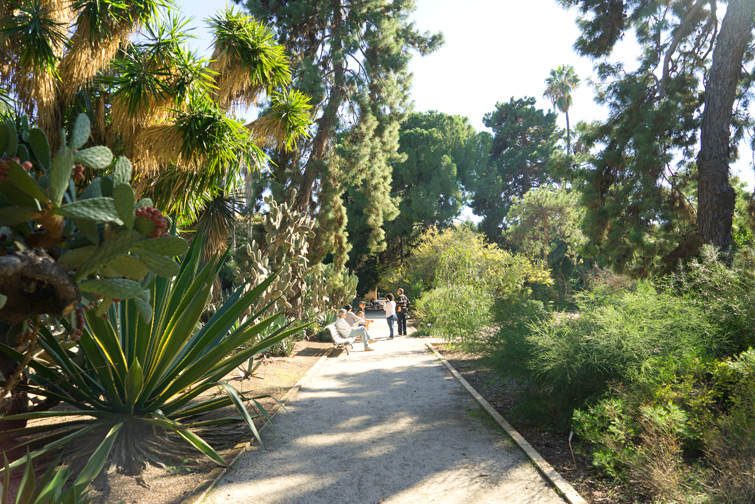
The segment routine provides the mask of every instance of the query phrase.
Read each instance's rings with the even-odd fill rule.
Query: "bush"
[[[700,258],[692,261],[671,278],[671,285],[676,291],[695,300],[708,314],[712,322],[728,335],[731,341],[730,353],[735,354],[755,345],[755,326],[752,322],[755,318],[755,252],[751,249],[744,249],[735,256],[732,264],[728,265],[724,256],[716,249],[706,245],[702,250]]]
[[[550,414],[562,419],[568,418],[572,409],[579,406],[590,397],[596,397],[606,391],[610,381],[629,382],[636,378],[648,361],[658,357],[681,359],[690,354],[714,352],[722,342],[718,332],[698,305],[684,298],[676,297],[667,292],[658,290],[648,282],[639,282],[634,289],[617,294],[602,295],[594,293],[580,295],[577,301],[580,311],[578,316],[566,313],[547,318],[537,318],[527,325],[527,334],[523,335],[521,323],[513,322],[513,332],[505,326],[497,335],[498,339],[491,344],[491,356],[502,374],[527,379],[532,388],[530,392],[537,396]]]
[[[438,287],[426,293],[417,301],[415,309],[420,324],[425,326],[428,335],[436,337],[450,343],[457,343],[467,348],[474,348],[480,343],[481,331],[492,323],[491,309],[493,301],[489,293],[475,286],[462,284],[462,285]]]
[[[630,385],[614,385],[608,395],[588,408],[574,412],[574,430],[592,445],[591,457],[594,464],[616,480],[638,486],[643,493],[665,502],[674,499],[685,501],[701,499],[701,493],[705,492],[712,503],[733,503],[752,502],[755,494],[755,351],[749,350],[736,358],[722,361],[697,357],[680,360],[672,359],[649,361],[636,381]]]

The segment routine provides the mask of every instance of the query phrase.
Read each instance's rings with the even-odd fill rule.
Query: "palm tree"
[[[225,190],[228,182],[240,178],[244,170],[256,169],[268,159],[260,146],[276,145],[282,149],[290,148],[308,132],[311,114],[307,96],[287,88],[291,83],[290,67],[282,46],[275,44],[271,29],[246,15],[227,9],[209,20],[214,36],[214,53],[208,61],[185,48],[185,23],[168,11],[171,0],[20,0],[0,3],[0,87],[13,98],[19,112],[30,116],[48,135],[54,145],[73,112],[86,111],[93,126],[93,140],[115,146],[134,162],[134,185],[142,196],[149,196],[160,209],[182,219],[200,215],[205,205]],[[258,103],[263,96],[267,98],[266,114],[248,125],[233,118],[233,111]]]
[[[569,112],[570,107],[572,104],[572,91],[576,89],[580,83],[580,79],[576,73],[575,69],[569,65],[562,65],[551,70],[549,76],[545,81],[547,87],[544,93],[545,97],[549,98],[555,107],[565,114],[566,122],[567,144],[567,154],[571,154],[571,142]]]

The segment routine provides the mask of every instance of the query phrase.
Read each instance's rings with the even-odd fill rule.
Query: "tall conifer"
[[[328,253],[332,253],[337,264],[343,264],[349,248],[345,234],[346,216],[343,201],[345,182],[360,188],[367,197],[364,214],[370,228],[369,245],[377,252],[384,247],[383,223],[397,216],[396,203],[390,198],[391,162],[398,160],[398,128],[407,111],[410,75],[407,69],[413,50],[426,55],[442,43],[442,35],[420,34],[408,18],[414,8],[414,0],[367,0],[356,3],[344,0],[247,0],[246,4],[252,15],[274,26],[279,40],[290,52],[295,86],[311,97],[316,106],[316,126],[310,142],[299,145],[294,153],[278,157],[274,175],[280,188],[298,189],[296,206],[318,216],[319,230],[313,244],[313,260],[318,260]]]

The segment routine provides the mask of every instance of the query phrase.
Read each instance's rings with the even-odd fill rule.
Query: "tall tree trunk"
[[[342,44],[340,33],[343,21],[343,14],[341,8],[341,0],[333,0],[333,15],[331,31],[332,39],[331,44],[334,57],[333,82],[329,92],[327,103],[324,108],[322,116],[318,120],[318,128],[313,141],[311,154],[304,168],[303,176],[300,182],[295,204],[296,209],[300,211],[308,211],[312,198],[315,181],[327,154],[327,147],[337,122],[339,108],[344,98],[345,64],[342,53]]]
[[[698,227],[703,243],[711,244],[726,250],[732,243],[731,227],[735,203],[735,194],[729,180],[730,142],[730,126],[733,114],[732,110],[740,77],[744,52],[752,36],[753,20],[755,13],[755,0],[730,0],[714,50],[710,74],[705,90],[705,106],[702,117],[701,138],[701,148],[697,162],[699,175],[698,198]]]
[[[571,154],[571,150],[570,145],[571,143],[570,138],[571,140],[570,133],[570,122],[569,118],[568,109],[563,112],[565,113],[566,125],[566,131],[567,151],[567,155]]]

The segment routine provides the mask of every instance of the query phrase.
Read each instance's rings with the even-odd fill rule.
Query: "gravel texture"
[[[379,340],[373,344],[374,352],[364,352],[358,343],[349,356],[344,353],[327,359],[275,421],[274,430],[263,434],[265,448],[253,448],[220,482],[205,501],[212,504],[241,502],[326,504],[341,503],[506,503],[564,503],[561,499],[519,450],[424,346],[426,339],[399,337],[391,341]],[[371,332],[377,338],[387,336],[387,325],[379,319]]]

